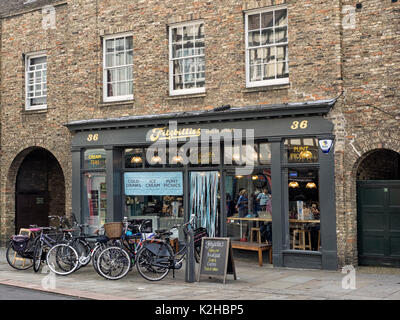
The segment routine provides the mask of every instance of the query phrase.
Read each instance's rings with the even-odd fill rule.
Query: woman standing
[[[248,213],[248,200],[247,191],[244,189],[239,192],[239,198],[236,207],[238,209],[239,217],[241,218],[245,217]]]

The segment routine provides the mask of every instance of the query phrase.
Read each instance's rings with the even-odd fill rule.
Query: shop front
[[[336,220],[333,146],[330,150],[323,144],[334,140],[332,123],[324,118],[334,104],[335,100],[302,103],[235,108],[225,108],[219,110],[75,121],[66,124],[72,133],[72,198],[73,212],[94,229],[106,222],[120,221],[125,217],[138,220],[151,219],[153,229],[168,229],[187,220],[192,213],[196,214],[196,225],[206,227],[210,236],[230,237],[236,241],[272,244],[274,266],[302,267],[332,269],[337,270]],[[175,236],[183,239],[183,232],[176,232]]]

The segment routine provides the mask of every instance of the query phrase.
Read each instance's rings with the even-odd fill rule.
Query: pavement
[[[344,280],[347,275],[340,271],[311,270],[305,269],[274,268],[267,262],[260,268],[257,255],[237,258],[234,253],[237,281],[232,276],[228,274],[225,285],[220,278],[210,278],[202,275],[200,282],[185,283],[185,272],[184,268],[175,272],[175,279],[171,273],[164,279],[158,282],[150,282],[142,278],[135,268],[123,279],[112,281],[103,278],[95,272],[91,264],[67,276],[56,276],[52,281],[47,273],[34,273],[33,268],[23,271],[15,270],[7,264],[4,248],[0,248],[0,284],[19,287],[72,296],[86,299],[107,300],[223,300],[400,300],[400,269],[388,268],[375,268],[361,267],[355,269],[355,282],[348,282]],[[0,300],[5,299],[0,296]]]

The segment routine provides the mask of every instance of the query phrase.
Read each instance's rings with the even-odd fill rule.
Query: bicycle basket
[[[26,249],[27,248],[30,237],[26,235],[15,235],[11,237],[13,250],[19,253],[24,252]]]
[[[201,227],[194,229],[194,243],[199,243],[203,237],[208,237],[208,233],[206,229],[202,227]]]
[[[120,238],[122,235],[123,227],[123,223],[121,222],[112,222],[108,223],[105,223],[104,226],[105,233],[107,237],[111,239],[116,238]]]

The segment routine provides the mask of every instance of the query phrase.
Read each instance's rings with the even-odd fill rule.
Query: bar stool
[[[311,235],[310,231],[302,229],[294,229],[293,232],[292,248],[294,249],[305,250],[312,250],[311,243]],[[306,235],[308,239],[308,244],[306,244]],[[297,243],[296,239],[298,235],[298,241]]]
[[[258,243],[261,243],[261,237],[260,228],[258,227],[252,227],[250,230],[250,242],[253,242],[253,235],[255,231],[257,233],[257,237]]]

